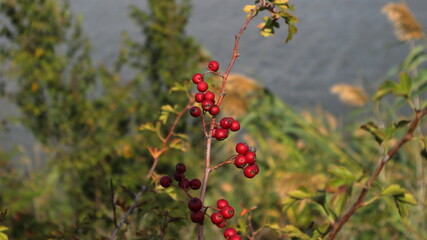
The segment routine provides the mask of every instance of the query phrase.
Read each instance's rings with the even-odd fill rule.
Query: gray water
[[[273,38],[264,38],[258,34],[257,19],[248,27],[241,40],[240,55],[232,72],[245,74],[259,80],[264,85],[291,105],[300,108],[313,108],[318,105],[338,115],[348,107],[339,102],[337,98],[329,93],[329,88],[336,83],[345,83],[363,85],[373,92],[385,72],[400,62],[406,55],[409,49],[407,45],[398,43],[394,35],[393,30],[385,15],[381,14],[381,7],[390,1],[382,0],[299,0],[291,1],[296,7],[295,15],[299,18],[298,33],[290,43],[284,44],[286,36],[285,24]],[[70,0],[72,11],[84,17],[84,27],[92,42],[94,59],[98,63],[111,64],[117,55],[117,50],[120,44],[122,32],[127,31],[132,38],[143,38],[138,29],[128,16],[128,5],[135,4],[145,8],[145,1],[131,0]],[[224,66],[228,64],[234,42],[234,37],[245,19],[242,9],[245,4],[252,4],[254,1],[234,0],[193,0],[193,13],[188,26],[188,33],[193,36],[207,49],[210,54]],[[5,147],[20,143],[30,147],[34,141],[29,133],[19,126],[14,126],[9,134],[1,134],[0,141]],[[427,0],[408,0],[408,5],[426,32],[427,22]],[[0,117],[10,114],[19,114],[15,107],[1,99],[0,104],[1,110]]]

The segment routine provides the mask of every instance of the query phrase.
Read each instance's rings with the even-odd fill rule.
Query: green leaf
[[[388,94],[394,92],[398,87],[398,85],[394,82],[390,81],[386,81],[382,83],[375,94],[373,98],[374,101],[378,101]]]
[[[399,185],[395,184],[388,186],[387,188],[382,191],[381,195],[386,196],[391,196],[402,195],[407,192],[407,190]]]
[[[292,225],[287,225],[279,230],[285,233],[290,237],[294,237],[305,240],[307,239],[307,240],[311,238],[306,234],[302,232],[296,227]]]
[[[361,126],[361,129],[365,130],[372,134],[375,138],[375,139],[379,145],[380,144],[385,140],[386,136],[386,134],[382,131],[380,130],[376,124],[371,121]]]
[[[398,196],[397,199],[398,201],[406,203],[412,205],[416,205],[416,200],[412,194],[408,192],[407,192],[402,195],[404,196]]]
[[[295,190],[288,193],[288,194],[290,197],[298,200],[307,199],[311,198],[312,196],[311,194],[303,190]]]
[[[290,197],[286,198],[285,198],[282,203],[283,204],[282,211],[285,212],[296,202],[297,202],[297,199]]]
[[[410,75],[405,72],[401,72],[399,77],[400,81],[400,85],[394,91],[394,92],[396,95],[409,96],[411,92],[412,84],[412,79]]]
[[[0,225],[0,240],[9,240],[8,236],[6,235],[8,234],[2,233],[5,231],[9,229],[5,226]]]
[[[407,218],[409,216],[409,212],[407,204],[403,203],[404,202],[398,201],[395,197],[395,204],[398,209],[399,214],[401,217],[402,218]]]
[[[401,128],[406,126],[412,121],[404,119],[402,120],[401,120],[396,123],[394,123],[394,127],[397,128]]]

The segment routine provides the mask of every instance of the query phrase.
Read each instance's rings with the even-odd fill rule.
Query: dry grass
[[[345,84],[335,84],[330,88],[330,92],[337,95],[341,101],[351,106],[361,107],[365,105],[366,104],[368,100],[368,96],[362,87]]]
[[[388,3],[382,8],[382,12],[386,14],[389,20],[393,25],[395,32],[395,34],[400,41],[408,42],[408,41],[420,39],[424,37],[424,33],[423,32],[422,27],[405,3]]]

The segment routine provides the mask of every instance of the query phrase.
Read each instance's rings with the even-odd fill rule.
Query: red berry
[[[196,190],[200,188],[201,186],[201,181],[198,179],[192,179],[189,184],[190,188],[194,190]]]
[[[229,133],[228,129],[227,129],[220,128],[216,130],[215,137],[217,140],[221,141],[228,137],[228,131]]]
[[[202,208],[203,204],[202,206],[202,201],[198,198],[194,198],[196,197],[192,198],[191,198],[188,203],[188,207],[191,211],[195,212],[199,211]]]
[[[226,225],[226,219],[224,219],[221,223],[217,224],[217,227],[220,228],[224,228]]]
[[[189,111],[191,116],[195,117],[199,117],[201,114],[201,109],[198,107],[196,106],[192,106],[194,107],[191,107]]]
[[[189,184],[189,180],[186,178],[182,178],[179,182],[179,186],[184,189],[188,189],[190,185]]]
[[[236,144],[236,145],[235,149],[237,153],[244,155],[246,155],[249,150],[249,146],[245,143],[239,142],[241,143]]]
[[[195,101],[199,103],[201,103],[205,98],[205,94],[203,93],[196,93],[195,96]]]
[[[209,111],[213,106],[214,105],[212,101],[210,100],[205,100],[207,99],[203,100],[202,104],[202,108],[206,111]]]
[[[223,234],[225,238],[225,239],[229,239],[229,238],[234,236],[238,234],[237,233],[236,229],[232,228],[227,228],[224,232]]]
[[[230,205],[229,204],[227,200],[223,199],[219,199],[217,202],[217,206],[220,210],[221,209],[225,207]]]
[[[244,173],[245,177],[249,178],[253,178],[255,176],[259,173],[259,168],[257,164],[255,162],[255,164],[247,166],[244,170]]]
[[[172,178],[169,176],[163,176],[160,180],[160,184],[162,187],[167,188],[172,185]]]
[[[220,125],[222,128],[229,129],[231,127],[232,121],[229,117],[225,117],[220,120]]]
[[[210,108],[209,113],[213,116],[215,116],[219,114],[220,113],[220,109],[218,105],[213,105],[211,109]]]
[[[202,211],[198,211],[196,212],[192,212],[191,215],[191,220],[195,223],[202,223],[204,219],[204,212]]]
[[[201,83],[200,81],[197,85],[197,89],[201,92],[205,92],[208,88],[208,84],[206,82],[202,81]]]
[[[205,99],[212,100],[216,99],[215,98],[215,94],[214,93],[210,91],[206,91],[205,94]]]
[[[231,125],[230,128],[231,131],[238,131],[240,128],[240,124],[237,120],[233,120]]]
[[[186,168],[185,164],[181,163],[178,163],[176,166],[176,172],[179,173],[185,173],[186,169]]]
[[[197,73],[193,75],[192,79],[193,83],[197,84],[203,81],[204,79],[203,75],[199,73]]]
[[[176,181],[181,181],[184,177],[185,179],[185,177],[184,173],[180,173],[176,172],[175,171],[174,178]]]
[[[213,61],[209,62],[208,66],[209,70],[213,71],[214,72],[218,71],[219,67],[219,63],[216,61]]]
[[[244,155],[238,154],[240,155],[237,155],[234,161],[235,166],[239,168],[244,168],[246,164],[247,164],[246,159]]]
[[[221,208],[220,213],[221,211],[221,214],[225,219],[229,219],[233,217],[234,215],[234,211],[233,207],[229,206],[228,206]]]
[[[235,235],[231,237],[227,240],[241,240],[241,236],[237,235]]]
[[[221,223],[224,219],[220,212],[216,212],[211,215],[211,219],[212,223],[214,223],[216,225]]]
[[[217,127],[214,127],[211,134],[212,137],[216,137],[216,133],[218,129]]]
[[[251,165],[252,163],[253,165],[256,161],[256,153],[252,151],[248,151],[245,156],[246,162]]]

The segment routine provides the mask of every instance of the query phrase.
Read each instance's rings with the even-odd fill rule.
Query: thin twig
[[[114,226],[117,227],[117,222],[116,207],[114,199],[115,195],[113,184],[113,181],[111,177],[110,180],[110,185],[111,197],[111,201],[113,209],[113,216]]]
[[[121,218],[119,223],[114,230],[110,238],[110,240],[112,240],[116,239],[117,234],[119,230],[126,220],[127,218],[137,206],[137,203],[142,194],[146,191],[146,187],[143,185],[138,192],[135,197],[133,203],[125,214]]]
[[[398,151],[403,145],[412,139],[413,133],[417,127],[420,121],[427,113],[427,106],[424,109],[416,111],[414,119],[411,122],[405,135],[388,151],[386,155],[382,157],[376,169],[373,174],[370,178],[366,183],[363,189],[359,195],[356,202],[353,205],[340,220],[332,225],[333,228],[331,232],[328,237],[329,240],[333,240],[336,236],[343,226],[358,209],[364,206],[364,202],[363,201],[365,197],[370,189],[372,185],[379,175],[383,169],[385,165]]]

